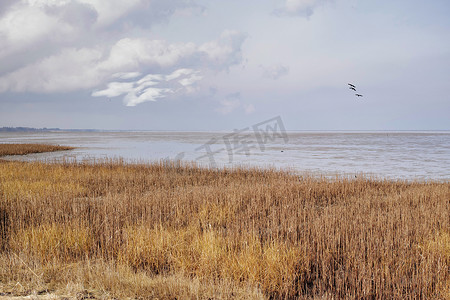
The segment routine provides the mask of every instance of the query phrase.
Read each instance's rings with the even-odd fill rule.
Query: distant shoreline
[[[32,132],[82,132],[94,132],[101,131],[103,130],[89,129],[70,129],[50,128],[42,128],[22,127],[0,127],[0,132],[25,132],[23,133]]]
[[[70,129],[52,128],[14,127],[0,127],[0,133],[11,133],[20,132],[27,133],[50,132],[173,132],[171,133],[177,132],[182,133],[184,132],[189,133],[193,132],[222,133],[227,133],[231,130],[159,130],[131,129]],[[428,130],[424,129],[406,130],[397,130],[399,129],[391,130],[335,130],[325,129],[323,130],[286,130],[287,133],[450,133],[450,129],[432,129]]]

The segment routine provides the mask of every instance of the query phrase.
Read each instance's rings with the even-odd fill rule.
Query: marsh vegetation
[[[241,168],[216,170],[201,168],[192,164],[166,163],[133,164],[117,160],[106,160],[88,163],[69,161],[56,163],[0,161],[0,292],[9,295],[25,295],[42,292],[63,295],[87,295],[100,298],[221,298],[262,299],[269,298],[332,299],[450,299],[450,218],[449,214],[450,182],[411,182],[361,178],[305,176],[272,169]]]
[[[60,151],[70,150],[75,149],[72,147],[55,145],[43,144],[0,144],[0,157],[4,156],[13,155],[25,155],[35,153],[51,152]]]

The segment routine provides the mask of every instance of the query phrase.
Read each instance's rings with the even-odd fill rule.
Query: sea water
[[[194,161],[201,165],[213,167],[254,166],[280,168],[329,176],[339,175],[356,176],[363,174],[380,178],[418,180],[450,180],[450,131],[428,132],[300,132],[266,133],[271,135],[262,139],[255,136],[253,132],[153,132],[149,131],[137,132],[72,132],[56,131],[54,132],[36,132],[0,133],[0,143],[41,143],[74,146],[76,150],[9,157],[6,159],[35,160],[52,161],[67,158],[79,160],[96,160],[106,158],[120,158],[132,162],[142,162],[168,160]]]

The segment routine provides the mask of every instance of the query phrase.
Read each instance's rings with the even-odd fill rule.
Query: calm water
[[[244,165],[270,166],[295,169],[301,172],[318,172],[326,175],[363,173],[379,177],[409,179],[429,179],[450,180],[450,132],[289,132],[285,135],[266,136],[264,140],[259,139],[251,132],[237,134],[202,132],[48,132],[44,133],[0,133],[0,143],[47,143],[73,146],[78,148],[71,151],[30,155],[26,157],[11,157],[7,159],[50,160],[66,157],[85,159],[121,157],[130,161],[140,160],[151,161],[166,159],[180,159],[184,161],[196,161],[203,165],[223,166]]]

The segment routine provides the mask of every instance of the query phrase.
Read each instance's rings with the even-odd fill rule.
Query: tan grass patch
[[[449,293],[449,274],[450,182],[414,182],[340,178],[330,179],[308,176],[299,177],[286,172],[253,169],[209,170],[190,165],[160,163],[146,164],[126,164],[122,161],[107,160],[93,164],[69,162],[56,164],[12,162],[0,162],[0,279],[2,292],[19,282],[23,287],[22,294],[43,289],[71,294],[86,291],[117,297],[129,297],[228,298],[244,297],[362,299],[446,298]]]

